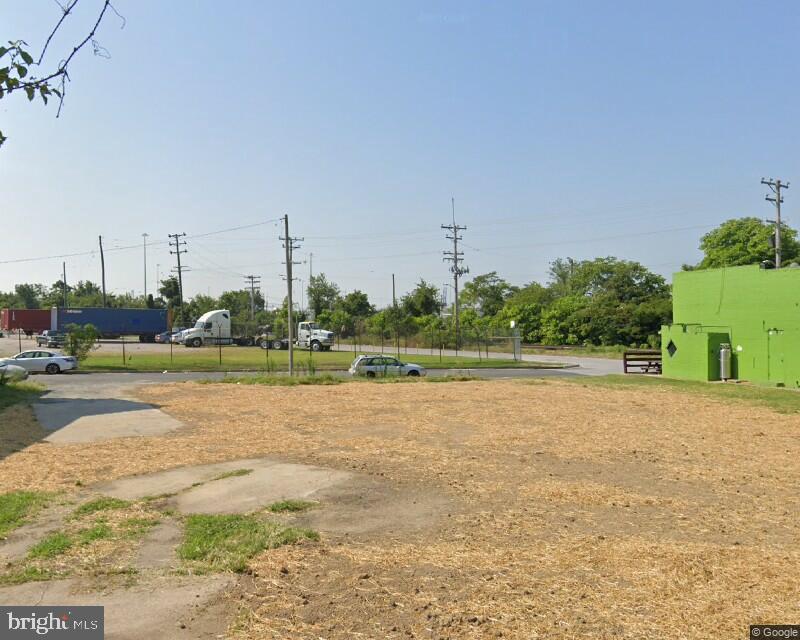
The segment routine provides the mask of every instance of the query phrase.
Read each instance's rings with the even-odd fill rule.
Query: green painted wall
[[[719,344],[729,341],[733,350],[733,374],[735,378],[763,383],[800,387],[800,269],[792,268],[765,270],[755,265],[675,273],[673,281],[673,325],[662,327],[663,374],[671,377],[704,380],[719,380]]]

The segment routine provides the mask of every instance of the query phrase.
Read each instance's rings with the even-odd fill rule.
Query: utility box
[[[731,347],[731,378],[782,386],[800,387],[800,269],[790,267],[778,270],[761,268],[755,265],[676,273],[673,280],[673,324],[662,327],[663,374],[670,377],[699,380],[720,380],[720,344],[729,343]]]

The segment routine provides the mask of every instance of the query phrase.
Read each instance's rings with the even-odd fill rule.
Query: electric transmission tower
[[[469,273],[469,269],[462,265],[464,253],[458,249],[458,241],[464,238],[458,234],[466,230],[467,226],[460,226],[456,224],[454,205],[454,198],[451,198],[452,210],[452,224],[448,225],[441,225],[441,228],[449,232],[445,237],[453,242],[453,247],[452,251],[443,251],[444,256],[442,261],[450,262],[450,270],[453,275],[454,287],[454,312],[455,342],[456,352],[458,351],[460,342],[459,299],[459,278],[463,275]]]
[[[186,267],[181,265],[181,254],[187,253],[187,249],[181,247],[186,247],[186,242],[180,239],[186,235],[185,233],[168,234],[171,255],[176,255],[177,261],[177,265],[175,271],[177,272],[179,288],[179,307],[181,311],[183,315],[183,296],[182,275]]]
[[[762,178],[760,183],[770,187],[773,196],[767,195],[765,199],[775,204],[776,209],[775,232],[774,241],[775,239],[775,269],[781,268],[781,205],[783,201],[781,190],[789,188],[789,182],[784,183],[779,179],[775,180]]]
[[[243,278],[249,282],[250,298],[250,320],[253,321],[255,317],[255,299],[256,289],[260,289],[261,281],[261,276],[247,275]]]

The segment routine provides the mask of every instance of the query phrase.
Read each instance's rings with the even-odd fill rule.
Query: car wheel
[[[60,369],[59,365],[55,363],[51,363],[46,366],[46,372],[51,375],[59,374],[61,370]]]
[[[322,345],[317,341],[313,341],[311,344],[311,350],[315,352],[317,352],[321,351],[322,347]]]
[[[410,370],[407,375],[410,377],[419,377],[420,374],[419,371],[415,370]]]
[[[369,378],[375,378],[376,375],[374,371],[367,371],[366,373],[366,377]]]

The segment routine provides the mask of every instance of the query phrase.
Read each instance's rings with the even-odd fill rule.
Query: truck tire
[[[254,346],[254,340],[252,337],[248,337],[243,340],[242,344],[245,346],[249,347]]]
[[[275,340],[272,345],[273,349],[278,350],[284,349],[283,348],[283,342],[280,340]]]
[[[268,350],[270,346],[270,342],[268,340],[264,339],[265,340],[259,340],[257,344],[257,346],[261,348],[261,349]]]
[[[187,345],[191,347],[201,347],[202,345],[202,339],[198,337],[196,337],[187,342]]]
[[[322,347],[321,343],[315,340],[316,341],[312,341],[310,347],[312,351],[317,352],[321,351]]]

